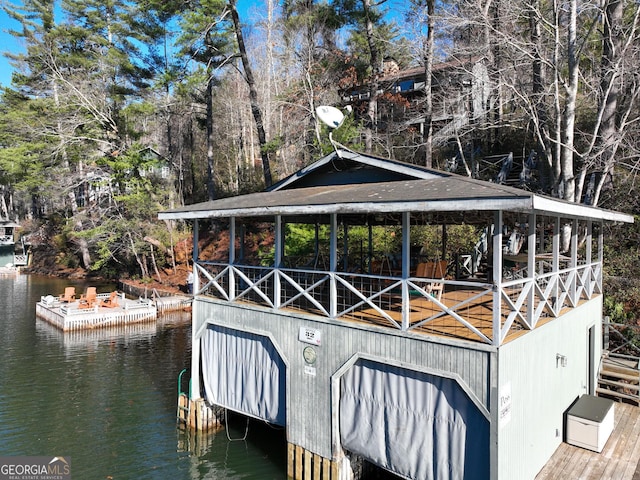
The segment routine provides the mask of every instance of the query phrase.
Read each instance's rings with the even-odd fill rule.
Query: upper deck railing
[[[338,319],[391,328],[403,331],[440,335],[496,345],[502,344],[513,332],[535,329],[541,319],[560,317],[563,309],[572,308],[602,292],[602,267],[600,262],[589,263],[527,277],[525,271],[521,278],[500,282],[446,280],[415,277],[401,278],[392,276],[226,264],[218,262],[198,261],[196,265],[197,277],[196,294],[236,303],[245,302],[275,310],[295,310],[332,319]],[[434,292],[434,285],[443,285],[444,294],[439,298]]]

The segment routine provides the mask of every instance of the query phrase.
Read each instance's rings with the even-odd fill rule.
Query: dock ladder
[[[183,369],[178,376],[178,383],[177,388],[178,394],[176,419],[178,424],[181,425],[187,426],[188,424],[190,413],[190,407],[191,403],[190,400],[191,380],[189,380],[189,393],[187,393],[182,390],[183,376],[187,371],[187,369]]]

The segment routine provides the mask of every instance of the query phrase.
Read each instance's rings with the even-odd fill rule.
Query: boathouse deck
[[[195,265],[200,278],[197,293],[236,303],[248,303],[281,310],[296,311],[352,322],[422,334],[441,336],[497,345],[513,339],[561,315],[565,309],[575,307],[601,293],[602,277],[600,262],[589,262],[549,272],[542,272],[533,277],[526,276],[496,285],[485,280],[467,281],[410,277],[406,278],[376,275],[250,266],[201,261]],[[433,284],[442,287],[442,296],[433,295]]]
[[[561,444],[544,468],[536,475],[536,480],[558,480],[562,479],[597,480],[640,480],[640,408],[626,403],[615,403],[615,427],[601,454],[565,443]]]

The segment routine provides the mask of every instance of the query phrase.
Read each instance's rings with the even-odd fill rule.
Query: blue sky
[[[3,52],[7,51],[14,52],[19,52],[23,50],[14,37],[13,37],[5,32],[10,28],[17,29],[20,25],[12,21],[6,14],[4,10],[0,10],[0,50]],[[10,84],[12,68],[3,54],[0,58],[0,84],[3,86],[7,86]]]

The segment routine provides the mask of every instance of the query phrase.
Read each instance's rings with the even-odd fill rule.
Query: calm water
[[[247,424],[243,417],[231,418],[228,431],[199,436],[176,429],[177,376],[181,370],[188,367],[190,356],[190,331],[187,319],[180,316],[164,317],[159,324],[85,333],[63,333],[35,317],[35,304],[42,295],[61,293],[69,282],[35,276],[23,275],[14,278],[0,277],[0,387],[0,455],[66,456],[71,458],[72,475],[75,480],[108,479],[286,479],[286,454],[284,433],[256,421]],[[83,291],[84,285],[76,284],[76,291]]]

